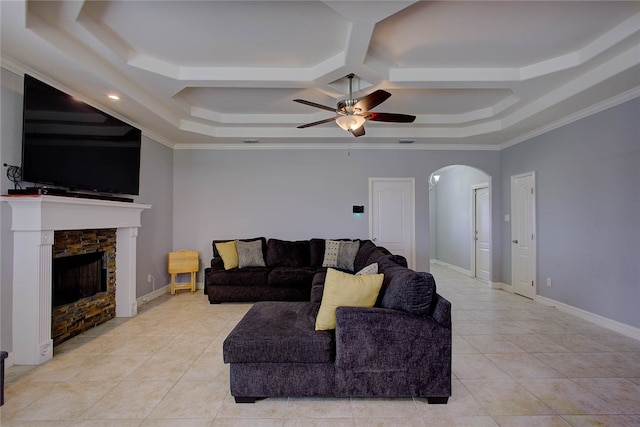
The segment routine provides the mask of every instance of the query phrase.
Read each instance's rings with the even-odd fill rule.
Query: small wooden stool
[[[196,274],[199,269],[199,255],[198,251],[188,250],[181,250],[168,253],[168,272],[171,276],[170,291],[172,295],[176,295],[176,290],[187,289],[193,294],[196,289]],[[183,273],[190,273],[190,282],[186,283],[176,283],[176,276]]]

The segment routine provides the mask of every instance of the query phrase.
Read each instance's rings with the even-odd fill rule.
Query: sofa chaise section
[[[394,256],[372,250],[367,258],[360,260],[360,266],[374,259],[384,273],[384,281],[374,307],[338,306],[335,311],[335,330],[317,330],[316,318],[324,296],[326,272],[320,272],[315,275],[310,300],[295,302],[257,302],[226,338],[223,345],[224,362],[230,364],[230,381],[231,393],[238,403],[252,402],[257,399],[271,397],[423,397],[430,403],[446,403],[451,393],[451,353],[452,349],[451,304],[436,292],[435,281],[429,273],[416,272],[394,262]]]

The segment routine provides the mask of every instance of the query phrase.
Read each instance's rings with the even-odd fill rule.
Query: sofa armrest
[[[433,296],[429,313],[435,320],[443,326],[449,329],[453,328],[452,327],[451,312],[451,303],[439,294],[435,293]]]
[[[217,271],[220,270],[224,270],[224,265],[223,261],[221,257],[216,257],[211,259],[211,270]]]
[[[430,316],[417,316],[391,309],[380,308],[338,307],[336,311],[337,320],[336,333],[336,365],[345,370],[365,372],[414,371],[424,370],[428,366],[444,364],[450,366],[451,356],[452,334],[451,329],[444,326]]]

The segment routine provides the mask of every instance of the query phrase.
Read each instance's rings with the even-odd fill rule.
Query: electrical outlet
[[[552,285],[552,280],[549,276],[546,280],[546,283],[548,287],[551,287]]]
[[[153,276],[150,274],[148,274],[148,282],[152,282],[153,280]]]

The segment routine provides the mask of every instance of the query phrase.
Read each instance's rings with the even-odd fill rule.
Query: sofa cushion
[[[392,253],[391,258],[393,261],[395,263],[400,266],[409,268],[408,267],[408,263],[405,257],[401,255],[393,254]]]
[[[323,331],[319,332],[314,330],[315,312],[315,306],[308,302],[257,302],[247,313],[226,338],[223,344],[223,355],[225,363],[328,363],[334,361],[334,335],[332,331]]]
[[[376,248],[376,245],[370,240],[365,240],[361,242],[357,255],[354,260],[354,271],[358,271],[372,263],[367,262],[369,257]]]
[[[328,330],[335,329],[336,325],[336,308],[340,306],[367,307],[373,307],[377,299],[380,288],[382,284],[383,278],[383,274],[369,275],[362,275],[358,276],[328,268],[325,281],[322,299],[316,320],[315,327],[316,330]]]
[[[212,270],[206,275],[207,283],[216,286],[243,286],[252,287],[261,285],[266,286],[268,282],[269,269],[265,267],[249,267],[240,269],[238,268],[227,270]]]
[[[309,241],[310,247],[310,267],[315,268],[321,268],[324,256],[325,248],[325,239],[313,238]]]
[[[238,258],[235,241],[230,241],[222,243],[215,243],[214,245],[219,254],[223,261],[225,270],[227,270],[238,267]]]
[[[378,265],[379,272],[382,273],[387,274],[387,270],[394,269],[398,267],[407,268],[399,265],[394,261],[394,255],[384,255],[379,257],[376,262]]]
[[[310,267],[310,246],[309,241],[288,241],[276,239],[268,239],[267,248],[266,263],[268,267]]]
[[[385,308],[395,309],[416,315],[422,315],[427,314],[431,305],[432,298],[436,291],[436,284],[431,274],[423,272],[416,272],[403,268],[399,271],[395,271],[391,280],[385,291],[380,305]]]
[[[313,278],[316,273],[316,269],[306,268],[284,267],[275,267],[270,273],[268,277],[268,285],[274,287],[291,287],[310,286],[312,282]]]
[[[365,263],[365,265],[372,264],[370,263],[378,262],[379,264],[379,260],[386,256],[391,255],[389,251],[382,247],[376,247],[370,254]]]
[[[314,276],[312,281],[312,285],[310,297],[310,302],[314,304],[320,304],[322,300],[324,285],[326,278],[327,270],[322,271],[318,271]]]
[[[258,240],[247,242],[236,240],[236,247],[238,259],[238,268],[255,267],[264,267],[265,263],[263,254],[262,243]]]
[[[384,278],[378,298],[377,302],[376,302],[375,306],[379,307],[383,307],[382,302],[387,289],[389,285],[396,273],[401,272],[405,272],[406,268],[394,264],[393,266],[389,267],[384,267],[384,271],[379,264],[379,273],[384,274]]]

